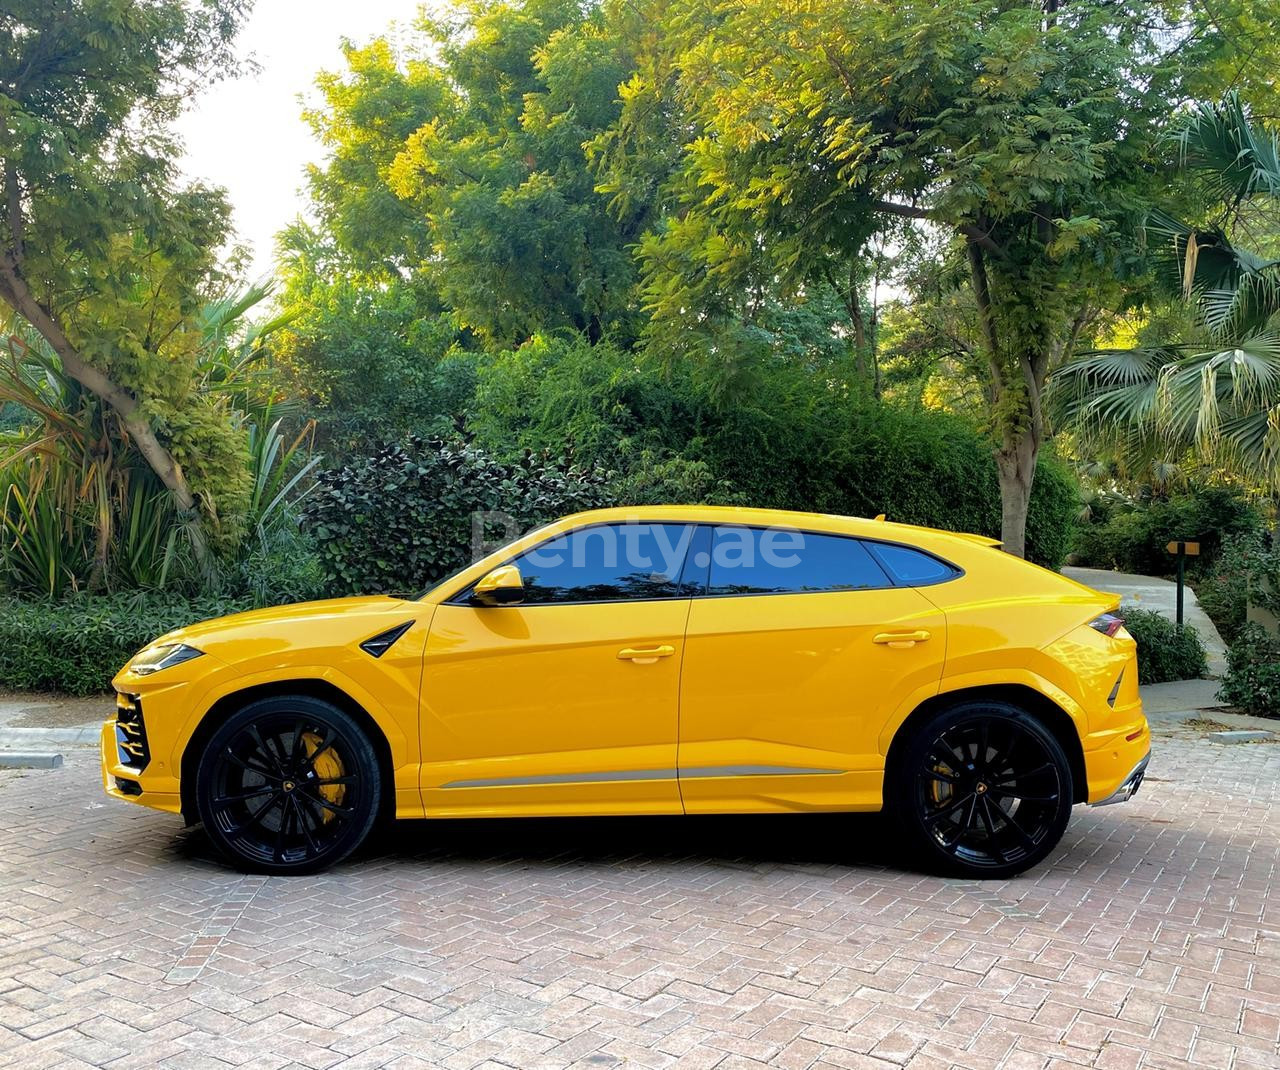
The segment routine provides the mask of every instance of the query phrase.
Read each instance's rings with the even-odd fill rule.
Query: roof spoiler
[[[1001,540],[975,533],[946,531],[945,533],[983,545],[1003,549],[1003,544]],[[886,514],[880,513],[874,517],[874,522],[886,522]]]

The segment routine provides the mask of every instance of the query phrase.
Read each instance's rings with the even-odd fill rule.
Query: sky
[[[324,152],[301,117],[300,96],[312,94],[316,72],[342,67],[341,40],[345,37],[362,43],[386,30],[394,20],[408,24],[418,11],[418,0],[257,0],[253,13],[238,38],[239,52],[258,61],[259,72],[212,85],[181,118],[178,128],[187,148],[183,170],[188,177],[224,187],[229,191],[238,239],[253,250],[250,280],[272,272],[275,234],[305,210],[304,183],[306,164],[321,161]]]

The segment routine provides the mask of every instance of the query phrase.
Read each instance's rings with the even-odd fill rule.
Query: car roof
[[[963,540],[989,546],[999,546],[1001,541],[979,534],[955,532],[916,525],[890,522],[883,517],[866,518],[824,513],[735,506],[695,505],[636,505],[584,511],[564,517],[557,524],[576,526],[593,523],[625,521],[673,521],[778,526],[911,542],[921,535]]]

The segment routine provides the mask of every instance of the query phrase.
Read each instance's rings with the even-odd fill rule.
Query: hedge
[[[1247,623],[1227,649],[1228,668],[1218,695],[1222,700],[1250,714],[1257,716],[1280,718],[1280,639],[1255,623]]]
[[[1200,678],[1208,674],[1206,650],[1197,631],[1188,625],[1179,628],[1173,621],[1158,613],[1125,605],[1120,611],[1125,620],[1125,627],[1137,642],[1139,679],[1142,685]]]
[[[54,691],[74,695],[89,695],[109,691],[111,678],[142,647],[175,628],[248,608],[248,601],[205,598],[192,600],[142,593],[123,595],[82,596],[60,602],[0,599],[0,688],[22,691]]]

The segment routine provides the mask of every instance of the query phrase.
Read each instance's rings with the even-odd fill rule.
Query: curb
[[[101,724],[69,728],[21,728],[0,726],[0,751],[6,750],[31,752],[50,747],[97,748],[101,737]]]
[[[54,769],[63,766],[63,756],[58,753],[26,753],[14,751],[0,751],[0,768],[9,769]]]

